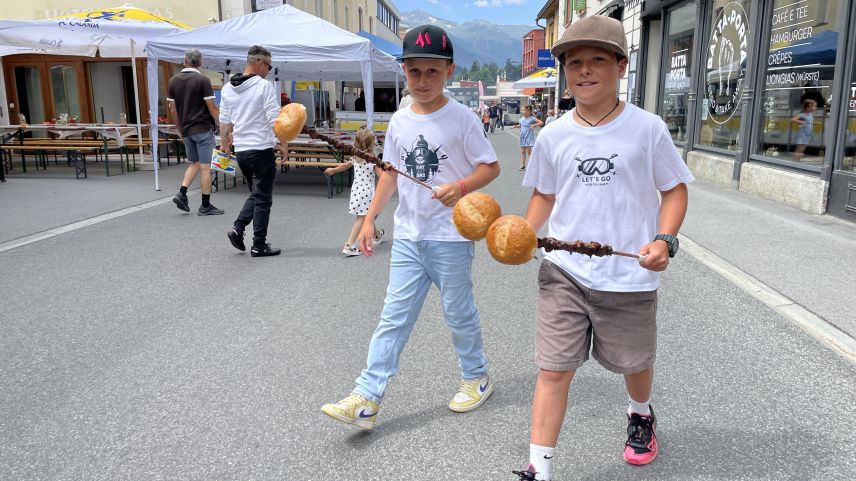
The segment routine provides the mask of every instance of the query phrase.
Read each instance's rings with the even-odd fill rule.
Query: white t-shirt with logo
[[[442,108],[430,114],[422,115],[414,113],[410,107],[395,112],[390,121],[385,140],[383,160],[391,163],[398,169],[434,186],[455,182],[471,174],[478,164],[496,162],[496,155],[486,136],[480,120],[471,113],[468,108],[456,101],[450,99]],[[394,238],[415,241],[427,240],[444,241],[467,241],[457,231],[451,221],[451,209],[432,197],[432,192],[399,174],[397,184],[399,195],[399,204],[394,216]]]
[[[692,182],[694,178],[678,153],[662,119],[631,104],[625,104],[622,113],[606,125],[586,129],[574,122],[572,112],[543,128],[533,149],[523,182],[525,187],[532,187],[545,194],[555,194],[556,202],[548,220],[548,235],[561,240],[595,241],[612,246],[615,250],[637,253],[642,246],[651,242],[657,234],[660,208],[659,191],[667,191],[682,183]],[[659,285],[659,274],[643,268],[634,259],[617,256],[593,257],[554,250],[544,256],[590,289],[617,292],[635,292],[656,290]]]

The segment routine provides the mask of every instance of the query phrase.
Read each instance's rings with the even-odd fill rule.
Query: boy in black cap
[[[493,392],[493,386],[488,376],[478,313],[473,300],[471,273],[474,244],[460,236],[451,222],[451,209],[461,197],[486,185],[498,176],[500,171],[496,156],[477,118],[463,105],[444,96],[444,86],[454,73],[452,42],[443,29],[428,24],[409,31],[403,41],[402,63],[413,103],[392,116],[386,136],[383,158],[399,169],[434,187],[432,196],[423,187],[393,173],[382,175],[359,236],[360,250],[371,258],[374,220],[397,190],[399,194],[399,204],[394,216],[394,241],[392,246],[389,281],[384,307],[369,347],[367,362],[351,394],[337,403],[323,405],[322,412],[339,421],[367,429],[373,428],[389,379],[397,372],[399,357],[411,332],[431,284],[438,286],[446,320],[459,361],[462,379],[448,407],[455,412],[471,411],[482,405]]]

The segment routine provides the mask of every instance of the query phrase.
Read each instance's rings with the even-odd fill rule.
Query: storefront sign
[[[805,2],[792,2],[788,0],[781,6],[775,5],[770,19],[771,31],[765,83],[767,90],[788,89],[805,86],[817,86],[821,80],[830,80],[836,57],[838,35],[827,24],[816,19],[810,9],[810,4]]]
[[[537,67],[541,68],[550,67],[555,67],[555,61],[551,54],[549,49],[538,49],[537,56]]]
[[[744,88],[745,64],[748,53],[749,26],[747,14],[740,3],[732,2],[726,4],[713,24],[706,64],[706,95],[710,117],[716,123],[723,124],[729,120],[738,109]]]
[[[851,111],[856,111],[856,82],[854,82],[851,86],[850,90],[849,109]]]
[[[255,0],[256,11],[259,11],[277,7],[283,5],[283,0]]]
[[[674,45],[687,47],[671,53],[669,68],[666,75],[666,82],[665,87],[667,91],[685,91],[689,89],[690,78],[688,74],[688,70],[691,56],[690,50],[692,39],[692,35],[684,39],[680,39],[673,41]]]

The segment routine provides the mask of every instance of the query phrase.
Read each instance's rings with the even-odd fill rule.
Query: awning
[[[369,40],[374,47],[383,52],[397,58],[401,56],[402,52],[402,44],[396,44],[390,41],[374,35],[364,31],[361,31],[356,34]]]
[[[520,80],[513,83],[513,87],[517,89],[551,88],[556,87],[557,81],[557,72],[555,68],[550,67],[538,71],[527,76]]]

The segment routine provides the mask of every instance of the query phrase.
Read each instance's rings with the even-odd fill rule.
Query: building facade
[[[696,177],[810,212],[856,221],[856,55],[856,1],[837,0],[588,0],[583,8],[573,0],[560,1],[559,17],[571,10],[570,21],[594,14],[614,16],[624,21],[629,52],[628,75],[620,83],[621,98],[660,115],[667,124],[673,140]]]
[[[0,58],[0,124],[17,123],[21,113],[32,123],[43,122],[67,112],[85,122],[118,122],[124,112],[131,122],[137,121],[134,105],[134,88],[130,59],[104,59],[97,57],[64,57],[48,55],[12,55]],[[400,13],[390,0],[235,0],[185,0],[178,2],[163,0],[142,0],[133,4],[168,19],[196,27],[288,3],[355,33],[362,30],[399,44],[401,40],[398,36]],[[63,0],[33,0],[24,4],[0,3],[0,18],[19,19],[45,19],[112,6],[120,2],[101,0],[78,0],[74,2]],[[165,89],[169,79],[180,69],[180,65],[161,62],[159,69],[161,92],[160,115],[165,115]],[[139,59],[137,88],[142,106],[147,105],[145,59]],[[323,88],[333,100],[325,103],[333,108],[345,89],[337,82],[325,82]],[[222,76],[213,72],[209,75],[216,90],[223,85]],[[282,91],[295,93],[293,82],[281,82]],[[148,122],[148,112],[143,108],[140,121]]]
[[[538,49],[545,49],[545,31],[541,28],[536,28],[527,33],[523,38],[522,67],[522,75],[525,76],[537,70],[537,65]]]

